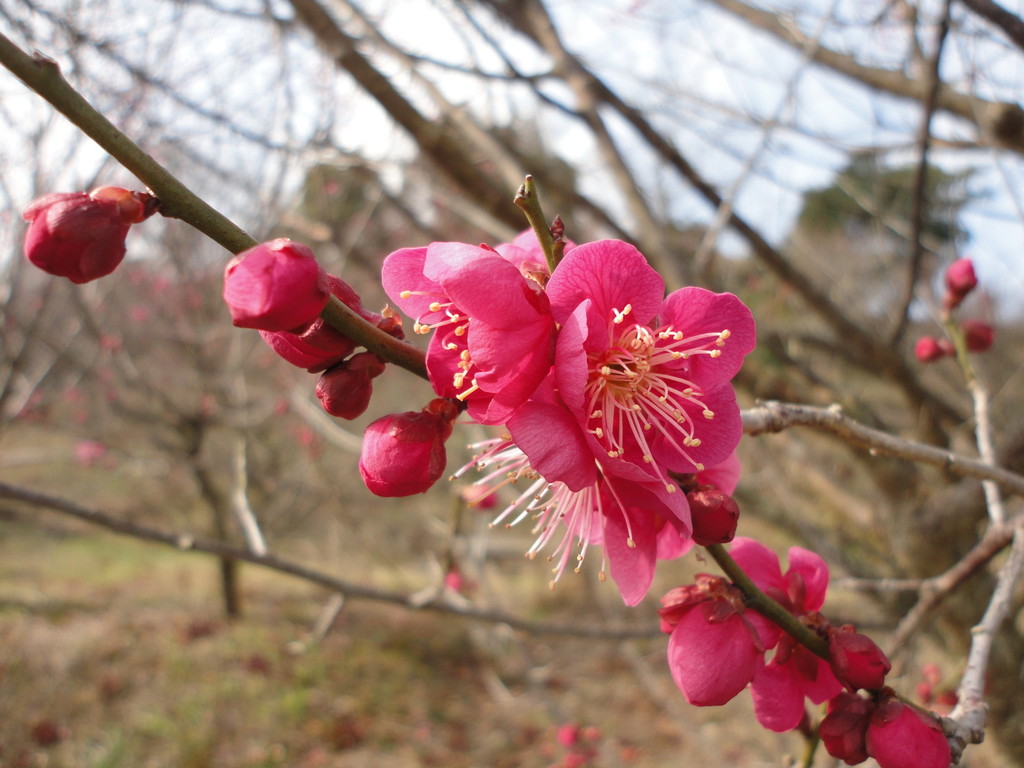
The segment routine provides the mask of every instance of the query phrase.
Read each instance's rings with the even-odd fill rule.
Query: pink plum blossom
[[[481,424],[502,424],[533,392],[551,368],[555,327],[547,298],[539,284],[523,276],[517,267],[488,247],[439,242],[423,248],[403,248],[387,256],[382,269],[383,288],[402,311],[416,320],[416,333],[433,333],[425,359],[430,379],[437,396],[464,400],[470,416]]]
[[[237,255],[227,264],[224,274],[223,297],[229,308],[234,326],[269,331],[300,331],[315,320],[328,301],[330,292],[326,277],[309,248],[284,238],[280,238],[256,246]]]
[[[738,442],[742,431],[738,407],[730,381],[755,343],[754,322],[748,309],[732,294],[716,294],[697,288],[684,288],[663,299],[664,283],[639,251],[622,241],[608,240],[579,245],[566,255],[546,285],[553,318],[562,326],[556,344],[552,388],[558,391],[558,401],[531,400],[521,407],[507,425],[514,438],[530,458],[532,466],[546,478],[580,488],[595,455],[615,474],[634,475],[634,468],[663,483],[671,492],[677,489],[668,472],[692,473],[726,460]],[[558,451],[556,446],[575,445],[582,439],[591,451]]]
[[[156,198],[147,193],[134,192],[118,187],[107,186],[84,192],[50,194],[31,203],[24,211],[23,218],[30,222],[24,243],[25,256],[31,263],[50,274],[65,277],[78,284],[88,282],[111,273],[121,262],[126,252],[126,237],[132,223],[141,222],[157,209]]]
[[[804,697],[818,705],[838,694],[843,689],[827,662],[813,654],[788,635],[781,635],[774,656],[753,678],[751,688],[757,720],[766,728],[780,733],[797,727],[804,715]],[[783,575],[777,556],[768,548],[752,539],[740,537],[734,541],[730,552],[734,560],[766,594],[798,617],[811,624],[823,622],[818,613],[824,603],[829,577],[828,565],[816,554],[800,547],[789,549],[789,569]]]

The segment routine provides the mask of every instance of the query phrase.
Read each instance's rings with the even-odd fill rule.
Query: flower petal
[[[756,674],[751,685],[751,693],[758,722],[767,729],[777,732],[790,731],[798,726],[805,712],[803,692],[795,670],[789,664],[768,663]]]
[[[754,349],[756,342],[756,329],[752,313],[735,295],[728,293],[716,293],[697,287],[686,287],[673,292],[665,299],[660,312],[660,321],[682,332],[688,337],[728,330],[729,336],[720,349],[721,355],[715,359],[705,355],[695,355],[689,359],[691,380],[702,386],[731,380],[739,370],[745,356]]]
[[[547,293],[551,301],[552,311],[557,321],[563,323],[582,301],[590,298],[601,317],[610,318],[613,311],[623,311],[627,304],[631,306],[630,318],[636,323],[648,323],[658,311],[664,294],[664,283],[658,273],[649,266],[643,254],[632,245],[616,240],[603,240],[580,245],[565,255],[547,285]]]
[[[752,679],[763,664],[763,653],[757,648],[750,628],[741,615],[735,614],[718,623],[709,623],[698,607],[684,614],[673,631],[668,644],[668,662],[673,678],[689,703],[698,706],[715,706],[725,704],[737,695]]]

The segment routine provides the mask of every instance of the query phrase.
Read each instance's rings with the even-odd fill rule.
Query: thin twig
[[[576,623],[560,624],[530,621],[501,611],[476,608],[471,605],[437,601],[414,606],[408,594],[344,580],[315,569],[272,554],[259,555],[247,549],[231,546],[222,542],[185,533],[164,531],[122,519],[59,497],[0,482],[0,497],[21,501],[35,507],[60,513],[123,535],[172,547],[181,551],[211,554],[220,558],[246,562],[297,578],[345,595],[347,599],[362,599],[399,605],[410,609],[423,610],[459,616],[464,618],[506,625],[514,629],[539,635],[559,635],[608,640],[640,639],[657,637],[662,633],[654,623],[642,628],[594,626]]]
[[[911,218],[910,257],[910,267],[901,307],[898,313],[898,321],[890,340],[894,347],[901,341],[909,323],[911,306],[921,274],[921,268],[925,253],[923,238],[928,207],[927,188],[932,121],[937,108],[939,90],[942,83],[940,72],[941,58],[950,27],[950,12],[951,0],[945,0],[943,14],[936,32],[935,48],[927,74],[928,85],[923,104],[917,140],[918,150],[918,160],[914,174]]]
[[[808,427],[835,434],[850,443],[867,449],[873,454],[889,455],[939,467],[946,471],[964,477],[994,481],[1007,491],[1024,496],[1024,476],[998,467],[986,461],[965,457],[941,448],[907,440],[866,426],[846,417],[838,404],[826,408],[773,401],[767,401],[742,413],[745,435],[756,435],[780,431],[795,426]]]

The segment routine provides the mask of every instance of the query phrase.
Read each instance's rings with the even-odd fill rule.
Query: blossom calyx
[[[878,706],[870,716],[866,734],[866,752],[877,761],[882,768],[948,768],[951,761],[950,746],[937,718],[900,700],[888,689],[881,696]]]
[[[229,308],[234,326],[269,331],[294,331],[303,328],[315,320],[328,301],[330,293],[326,275],[317,263],[314,255],[309,248],[283,237],[258,245],[239,254],[230,261],[225,268],[223,297]]]
[[[730,495],[710,486],[703,486],[687,493],[692,523],[692,538],[697,545],[723,544],[732,541],[736,532],[740,511],[738,505]]]
[[[24,252],[28,260],[41,269],[53,275],[66,277],[76,284],[88,282],[111,273],[122,261],[126,251],[125,240],[131,224],[140,222],[155,212],[159,204],[156,198],[148,193],[131,191],[117,187],[100,187],[91,192],[61,193],[48,195],[33,202],[23,211],[23,218],[30,222],[24,243]]]
[[[316,394],[325,411],[336,417],[351,420],[361,415],[368,407],[372,393],[372,379],[380,375],[385,369],[385,363],[372,352],[362,352],[326,370],[319,379],[316,388]]]
[[[452,425],[459,412],[459,408],[447,399],[436,398],[419,412],[412,411],[389,415],[375,421],[368,426],[364,435],[359,467],[360,474],[368,489],[376,495],[386,497],[402,497],[425,492],[442,476],[446,463],[445,442],[452,432]]]
[[[946,293],[944,299],[944,305],[946,309],[952,309],[958,306],[963,300],[978,284],[972,261],[968,258],[961,258],[953,262],[947,269],[944,276],[946,288]]]
[[[878,690],[884,685],[885,678],[891,668],[891,664],[884,652],[868,637],[855,631],[851,625],[845,625],[838,629],[831,629],[829,633],[829,661],[832,671],[839,680],[851,693],[859,689]]]

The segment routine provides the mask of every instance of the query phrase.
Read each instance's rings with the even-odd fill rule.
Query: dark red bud
[[[969,351],[974,352],[984,352],[992,347],[994,340],[994,330],[990,325],[976,320],[967,320],[962,323],[962,329],[964,333],[966,345]]]
[[[830,755],[851,765],[857,764],[867,759],[866,742],[866,733],[874,703],[857,695],[843,692],[831,699],[828,706],[828,713],[819,726],[819,737]]]
[[[385,371],[385,364],[373,353],[363,352],[325,371],[317,383],[316,394],[325,411],[334,416],[345,419],[354,419],[364,413],[369,404],[372,393],[372,379]]]
[[[693,532],[692,537],[695,543],[703,546],[730,542],[735,537],[740,512],[739,507],[731,496],[709,486],[703,486],[687,494],[691,515]]]

